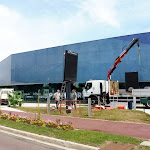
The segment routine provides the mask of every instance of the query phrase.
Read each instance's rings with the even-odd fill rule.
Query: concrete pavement
[[[24,103],[23,102],[22,107],[38,107],[38,103]],[[42,107],[47,107],[47,104],[45,103],[40,103],[39,106]],[[87,107],[89,105],[87,104],[81,104],[81,107]],[[50,107],[55,106],[57,105],[55,103],[51,103],[50,106]],[[62,107],[67,107],[64,105],[62,105]],[[79,107],[78,103],[77,106],[78,107]]]
[[[4,110],[9,111],[22,112],[23,112],[23,111],[10,107],[9,107],[6,105],[1,105],[0,108],[0,110],[6,111]]]
[[[19,139],[19,137],[11,136],[10,135],[3,132],[0,132],[0,150],[25,150],[29,149],[32,150],[56,150],[56,149],[48,147],[47,148],[38,144],[34,142],[24,141],[26,140]]]
[[[145,146],[149,146],[150,148],[150,141],[144,141],[139,145]]]

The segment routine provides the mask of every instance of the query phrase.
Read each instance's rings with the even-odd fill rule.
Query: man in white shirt
[[[54,96],[56,103],[56,108],[58,109],[59,104],[60,100],[60,90],[58,89],[56,93],[55,92]]]
[[[77,100],[77,94],[75,89],[72,90],[73,96],[73,101],[74,107],[76,110]]]

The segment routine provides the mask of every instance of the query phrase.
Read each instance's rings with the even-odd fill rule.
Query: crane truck
[[[119,89],[119,83],[115,81],[111,81],[111,75],[117,67],[120,62],[121,64],[122,59],[137,42],[138,49],[140,52],[140,47],[139,40],[138,38],[134,38],[128,45],[124,50],[116,59],[114,64],[108,72],[107,77],[107,81],[105,80],[92,80],[86,81],[85,85],[85,89],[84,89],[82,94],[84,99],[91,98],[92,105],[98,104],[98,98],[103,103],[107,103],[109,104],[111,100],[114,100],[114,98],[119,99],[124,99],[126,100],[133,99],[133,97],[132,92],[127,92],[124,90]],[[143,104],[150,108],[150,99],[148,98],[147,97],[147,102],[146,100]]]

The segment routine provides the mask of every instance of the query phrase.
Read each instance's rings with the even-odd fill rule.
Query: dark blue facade
[[[135,45],[123,59],[122,63],[120,63],[112,75],[112,80],[125,81],[125,72],[132,72],[139,71],[139,81],[150,82],[149,74],[150,76],[150,33],[141,33],[143,34],[138,34],[125,36],[106,39],[92,41],[73,44],[44,49],[27,52],[12,55],[7,58],[0,63],[0,69],[4,71],[0,76],[0,86],[6,85],[43,83],[59,83],[63,82],[64,58],[64,54],[65,50],[70,50],[78,53],[78,65],[77,82],[84,82],[90,79],[102,79],[107,80],[107,73],[114,63],[115,59],[120,55],[124,46],[128,45],[133,38],[139,38],[141,51],[140,50],[141,63],[141,67],[139,67],[139,58],[137,45]]]
[[[53,47],[55,48],[50,48],[39,50],[28,52],[11,55],[11,81],[14,83],[58,83],[62,82],[63,78],[64,55],[63,51],[63,47]]]

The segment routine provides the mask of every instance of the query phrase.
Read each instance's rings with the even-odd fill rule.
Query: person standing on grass
[[[74,107],[76,110],[77,100],[77,94],[75,89],[72,90],[73,96],[73,101]]]
[[[56,93],[55,92],[54,96],[56,103],[56,108],[58,109],[59,104],[60,100],[60,90],[58,89]]]

